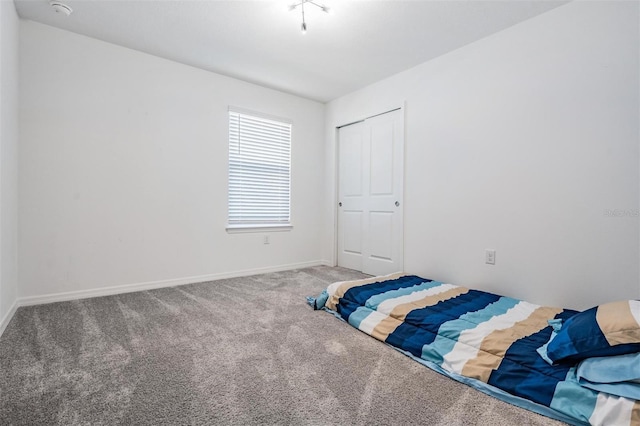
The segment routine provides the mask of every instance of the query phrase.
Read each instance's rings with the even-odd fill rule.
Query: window
[[[229,174],[228,205],[228,229],[245,229],[269,227],[290,227],[290,185],[291,123],[229,110]]]

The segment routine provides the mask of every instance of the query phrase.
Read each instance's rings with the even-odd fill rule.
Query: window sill
[[[286,225],[227,225],[226,229],[227,233],[247,233],[270,232],[280,232],[289,231],[293,229],[293,227],[290,223]]]

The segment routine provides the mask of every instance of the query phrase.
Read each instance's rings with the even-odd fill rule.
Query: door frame
[[[337,266],[338,262],[338,225],[339,179],[339,128],[365,121],[367,119],[398,110],[401,111],[403,126],[403,156],[402,160],[403,164],[403,205],[406,199],[405,188],[405,180],[406,174],[405,170],[406,160],[406,111],[405,100],[397,103],[393,103],[386,107],[372,110],[368,113],[362,113],[356,116],[356,118],[350,120],[346,119],[338,122],[343,124],[338,124],[333,127],[334,137],[335,142],[333,152],[334,169],[333,178],[334,182],[333,189],[332,212],[333,212],[333,240],[331,258],[331,266]],[[405,237],[404,232],[405,228],[404,211],[403,207],[402,228],[403,253],[402,260],[402,270],[404,270]]]

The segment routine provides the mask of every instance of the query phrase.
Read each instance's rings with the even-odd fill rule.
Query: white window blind
[[[233,111],[229,111],[229,168],[228,221],[229,227],[272,226],[290,225],[290,182],[291,124],[261,117]]]

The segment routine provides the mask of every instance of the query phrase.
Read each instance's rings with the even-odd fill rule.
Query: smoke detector
[[[62,14],[66,16],[68,16],[73,12],[72,8],[65,4],[61,2],[57,1],[51,1],[49,4],[56,13]]]

